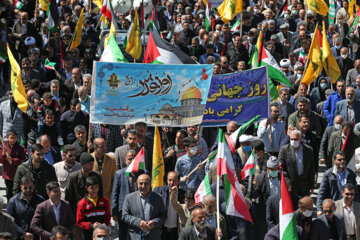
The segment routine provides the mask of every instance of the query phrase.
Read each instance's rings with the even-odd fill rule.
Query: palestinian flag
[[[53,62],[50,62],[49,59],[45,59],[44,65],[46,69],[51,70],[55,70],[55,64],[57,63]]]
[[[239,182],[236,175],[236,172],[232,156],[232,153],[228,145],[222,130],[220,128],[219,133],[217,160],[217,174],[224,177],[225,194],[226,204],[226,215],[230,215],[240,217],[248,221],[252,222],[251,216],[248,209],[246,201],[242,193]]]
[[[24,5],[21,1],[15,0],[13,0],[13,5],[15,9],[21,10],[22,9]]]
[[[197,62],[195,61],[177,47],[163,40],[157,32],[153,31],[151,35],[152,35],[153,42],[148,40],[148,45],[146,51],[150,51],[153,53],[148,53],[149,58],[148,59],[144,58],[144,62],[148,63],[153,62],[153,63],[170,64],[196,64]],[[148,48],[150,43],[152,47]],[[155,55],[157,57],[154,59]],[[149,35],[149,40],[150,40],[150,36]],[[158,53],[160,54],[158,57]]]
[[[256,46],[255,45],[255,50],[252,56],[251,62],[252,68],[267,65],[268,67],[269,87],[271,100],[275,99],[279,96],[275,86],[272,82],[272,80],[274,80],[285,84],[292,88],[291,84],[283,73],[281,72],[280,67],[274,58],[270,53],[269,51],[265,49],[263,37],[264,37],[262,31],[260,31]]]
[[[247,129],[250,126],[257,120],[260,118],[260,115],[257,115],[250,120],[237,129],[236,131],[229,136],[227,138],[227,142],[233,154],[234,154],[235,150],[236,143],[239,138]]]
[[[295,216],[291,198],[288,189],[286,182],[284,177],[283,170],[281,170],[281,198],[279,206],[279,224],[280,240],[297,240],[298,236],[296,227]]]
[[[230,31],[236,31],[240,29],[241,19],[239,18],[233,26]]]
[[[202,202],[203,198],[207,195],[208,195],[212,194],[210,186],[209,176],[208,172],[205,177],[199,186],[196,192],[195,193],[195,203],[198,203]]]
[[[152,30],[156,29],[156,32],[159,28],[159,24],[156,11],[155,7],[153,5],[153,7],[150,20],[149,26],[149,30],[154,31]]]
[[[242,179],[244,180],[246,177],[251,176],[255,174],[255,170],[256,162],[255,158],[254,151],[252,151],[251,154],[246,162],[245,166],[244,167],[241,172]]]
[[[288,1],[286,0],[284,0],[283,4],[282,4],[277,13],[277,14],[276,18],[283,18],[286,10],[287,10],[288,6]]]
[[[209,33],[210,29],[211,29],[211,25],[210,12],[211,6],[209,6],[210,2],[211,1],[207,1],[205,13],[205,28],[207,33]]]
[[[127,62],[127,61],[123,55],[117,43],[113,34],[111,34],[106,46],[103,52],[99,61],[102,62]]]
[[[6,61],[8,58],[6,54],[0,51],[0,63],[2,63],[6,62]]]
[[[131,172],[132,173],[136,173],[140,171],[138,170],[144,170],[145,168],[144,150],[144,147],[143,147],[133,160],[129,166],[127,167],[126,171],[126,175],[129,176]]]
[[[152,32],[150,31],[147,45],[143,61],[143,63],[161,63],[156,60],[160,55],[160,53],[157,47],[156,46],[152,36]]]
[[[57,5],[56,0],[49,0],[49,2],[46,14],[47,14],[48,18],[48,24],[47,22],[48,31],[52,33],[55,32],[58,27],[59,18],[58,9]]]

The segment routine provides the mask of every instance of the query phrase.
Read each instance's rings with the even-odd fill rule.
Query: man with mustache
[[[219,232],[218,228],[215,232],[215,230],[212,226],[208,225],[206,225],[206,215],[204,210],[200,207],[194,209],[191,215],[192,217],[193,226],[185,228],[181,233],[179,239],[180,240],[187,240],[204,239],[213,240],[220,238],[221,240],[222,236],[221,229]]]

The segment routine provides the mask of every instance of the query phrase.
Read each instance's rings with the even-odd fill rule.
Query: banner
[[[267,67],[263,66],[249,70],[236,73],[220,75],[214,75],[210,87],[202,124],[202,126],[226,126],[228,121],[235,121],[239,123],[245,123],[256,115],[260,115],[261,118],[267,118],[269,115],[270,109],[269,105],[270,103]]]
[[[143,121],[151,125],[157,124],[160,126],[185,126],[199,124],[202,119],[212,75],[213,65],[174,65],[152,64],[117,63],[99,62],[94,62],[90,112],[90,123],[97,123],[118,125],[123,124],[133,124],[139,121]]]

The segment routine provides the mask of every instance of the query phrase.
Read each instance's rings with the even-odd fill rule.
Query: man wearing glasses
[[[33,217],[37,205],[44,201],[44,198],[37,194],[35,194],[35,186],[34,179],[27,175],[21,178],[20,183],[21,192],[11,198],[8,203],[7,208],[7,213],[13,217],[15,222],[15,228],[17,235],[17,239],[22,239],[29,240],[34,238],[33,234],[29,229],[31,221]]]
[[[347,235],[347,239],[355,240],[356,239],[360,239],[360,203],[355,201],[354,202],[355,194],[355,186],[350,183],[348,183],[343,186],[343,190],[342,193],[343,199],[339,200],[335,202],[335,208],[336,206],[335,214],[337,214],[343,216],[345,224],[346,233]]]
[[[330,198],[335,201],[344,198],[341,194],[343,191],[343,187],[346,183],[350,183],[356,186],[356,176],[354,172],[350,169],[346,167],[346,160],[345,153],[341,151],[336,151],[333,156],[333,167],[329,169],[324,173],[320,187],[318,192],[317,207],[317,211],[318,209],[317,215],[319,216],[323,214],[322,207],[324,200]],[[358,198],[358,194],[355,190],[355,200],[359,199]]]
[[[341,216],[335,213],[336,208],[333,199],[324,199],[322,206],[323,215],[313,221],[312,226],[312,230],[311,235],[309,239],[348,239],[346,233],[344,222],[344,218]]]
[[[56,174],[60,188],[61,192],[61,198],[65,200],[65,191],[67,186],[68,186],[70,179],[69,175],[71,173],[81,169],[81,165],[79,162],[75,161],[76,159],[76,148],[72,145],[66,144],[63,149],[63,153],[64,161],[61,161],[53,165],[55,169]]]

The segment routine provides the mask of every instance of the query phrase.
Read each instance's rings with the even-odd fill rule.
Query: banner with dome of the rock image
[[[260,115],[260,118],[268,118],[270,110],[269,84],[268,81],[267,66],[262,66],[264,67],[255,68],[248,70],[229,74],[215,75],[212,78],[211,84],[203,117],[202,126],[225,126],[230,121],[235,121],[240,124],[248,121],[256,115]]]
[[[111,124],[112,125],[133,124],[140,121],[146,122],[150,125],[169,126],[186,126],[200,124],[202,120],[213,70],[213,65],[177,65],[152,64],[118,63],[98,62],[94,62],[92,88],[91,92],[90,121],[92,123]]]

